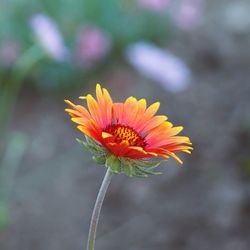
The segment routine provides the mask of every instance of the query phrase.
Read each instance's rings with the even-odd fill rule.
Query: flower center
[[[131,127],[118,124],[113,124],[115,125],[109,125],[105,130],[105,132],[107,132],[111,134],[116,138],[116,142],[119,143],[123,141],[127,141],[128,142],[130,146],[136,146],[145,147],[146,144],[143,138],[132,128]]]

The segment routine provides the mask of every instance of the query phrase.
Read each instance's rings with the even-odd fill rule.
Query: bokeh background
[[[120,175],[113,178],[101,214],[96,249],[121,250],[189,250],[193,249],[212,250],[250,250],[250,33],[250,0],[177,0],[130,0],[124,1],[108,0],[104,1],[90,0],[1,0],[0,5],[0,229],[0,250],[54,250],[85,249],[91,213],[105,170],[92,162],[91,155],[80,147],[74,139],[83,137],[64,111],[65,105],[62,99],[67,98],[77,101],[77,97],[94,91],[96,82],[109,89],[115,101],[123,100],[130,95],[147,98],[148,103],[161,102],[160,113],[166,114],[175,125],[185,125],[184,135],[189,135],[194,145],[193,155],[183,156],[184,165],[180,167],[173,159],[159,167],[163,175],[142,179]]]

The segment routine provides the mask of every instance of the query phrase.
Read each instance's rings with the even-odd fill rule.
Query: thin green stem
[[[87,250],[94,250],[95,241],[97,228],[100,215],[100,213],[104,198],[108,187],[110,183],[111,179],[113,175],[110,169],[111,168],[108,168],[104,178],[97,197],[93,211],[90,225],[88,239]]]

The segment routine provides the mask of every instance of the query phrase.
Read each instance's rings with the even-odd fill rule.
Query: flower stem
[[[108,187],[110,183],[111,179],[113,175],[110,169],[111,168],[108,168],[99,191],[95,204],[92,214],[90,226],[89,230],[88,241],[87,250],[94,250],[95,241],[97,228],[98,223],[101,209],[104,198]]]

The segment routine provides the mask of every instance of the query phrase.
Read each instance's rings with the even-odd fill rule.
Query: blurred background
[[[74,139],[83,137],[64,111],[65,106],[63,99],[68,98],[78,103],[77,96],[95,92],[96,81],[109,89],[114,100],[123,100],[128,96],[145,97],[149,104],[159,100],[161,104],[159,113],[168,115],[170,121],[185,128],[183,134],[190,137],[194,145],[193,155],[187,157],[183,155],[184,165],[180,167],[173,159],[159,167],[163,175],[142,179],[119,175],[113,179],[104,203],[97,235],[96,249],[121,250],[189,250],[194,249],[211,250],[250,250],[250,46],[250,0],[174,0],[108,0],[104,1],[90,0],[39,0],[35,1],[21,0],[0,0],[0,250],[64,250],[85,248],[91,213],[105,170],[92,162],[91,155],[80,147]]]

